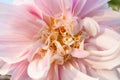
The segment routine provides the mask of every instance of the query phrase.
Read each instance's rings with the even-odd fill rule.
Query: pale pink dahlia
[[[14,4],[17,5],[0,4],[0,58],[2,63],[0,65],[1,68],[0,73],[4,74],[8,73],[12,75],[11,80],[120,80],[120,36],[119,32],[120,22],[120,13],[113,11],[108,7],[107,2],[110,0],[15,0]]]

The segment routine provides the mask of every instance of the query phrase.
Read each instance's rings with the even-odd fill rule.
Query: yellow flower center
[[[65,24],[63,20],[56,20],[52,18],[51,19],[51,24],[49,25],[50,26],[46,28],[46,27],[42,29],[41,30],[40,36],[40,40],[47,46],[46,51],[49,49],[52,53],[52,56],[58,55],[62,58],[63,62],[67,62],[72,57],[71,54],[72,49],[75,48],[79,49],[80,47],[80,43],[81,43],[83,39],[82,32],[76,33],[78,34],[73,35],[71,31],[70,31],[73,27],[74,26],[70,23],[71,24]],[[42,51],[41,54],[43,55],[45,53],[45,49],[41,49],[40,47],[40,51]],[[70,25],[68,26],[66,28],[66,25]],[[56,62],[58,62],[57,60]]]

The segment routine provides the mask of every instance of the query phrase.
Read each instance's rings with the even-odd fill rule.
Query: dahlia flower
[[[110,0],[15,0],[13,5],[11,5],[0,3],[0,63],[1,61],[0,68],[1,66],[0,73],[3,74],[11,74],[11,80],[120,80],[120,33],[119,35],[120,29],[120,13],[113,11],[109,8],[107,2]]]

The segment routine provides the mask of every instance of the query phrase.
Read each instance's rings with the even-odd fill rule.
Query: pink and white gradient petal
[[[5,61],[8,61],[8,63],[12,63],[17,62],[24,59],[27,55],[28,48],[30,48],[34,41],[35,40],[31,38],[38,32],[38,31],[40,27],[38,25],[39,23],[35,20],[38,19],[34,16],[33,16],[28,12],[24,9],[16,6],[3,4],[0,4],[1,5],[0,8],[1,9],[0,12],[0,17],[1,15],[0,22],[0,51],[1,55],[0,53],[0,58]]]

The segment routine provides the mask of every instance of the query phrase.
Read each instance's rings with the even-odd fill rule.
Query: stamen
[[[52,54],[53,52],[52,56],[56,55],[60,55],[63,59],[64,62],[66,62],[71,59],[72,55],[71,57],[72,48],[76,48],[80,49],[80,44],[82,41],[83,35],[82,37],[82,32],[77,33],[79,34],[73,35],[72,34],[69,30],[65,25],[69,25],[67,24],[65,24],[63,23],[62,25],[62,20],[60,25],[58,25],[58,20],[60,23],[60,19],[56,20],[54,18],[50,17],[51,21],[51,24],[49,26],[50,29],[46,28],[42,30],[44,31],[41,31],[40,38],[44,40],[46,46],[48,46],[48,49],[51,50]],[[42,54],[42,56],[44,56],[43,52],[44,54],[47,50],[44,51],[42,48],[41,50],[39,50]],[[73,27],[73,25],[71,24],[69,24],[71,26],[68,28],[72,29]]]

